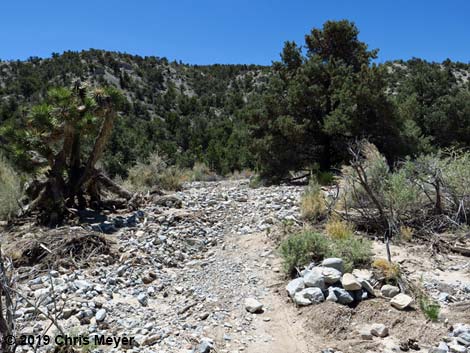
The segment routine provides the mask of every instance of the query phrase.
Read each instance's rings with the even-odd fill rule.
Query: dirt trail
[[[267,232],[257,230],[272,218],[278,218],[279,213],[286,212],[297,214],[298,195],[302,189],[292,187],[251,189],[245,184],[225,182],[220,184],[207,184],[201,188],[193,190],[193,195],[188,195],[187,204],[196,200],[204,202],[214,196],[223,207],[215,206],[216,212],[204,210],[206,216],[214,219],[213,228],[219,225],[224,237],[221,242],[215,249],[206,266],[195,270],[190,276],[186,276],[184,286],[190,286],[202,291],[212,298],[212,303],[206,303],[205,309],[214,312],[224,311],[223,327],[219,324],[207,328],[204,332],[208,337],[214,338],[216,351],[225,350],[232,352],[265,353],[300,353],[319,352],[321,348],[311,346],[310,342],[321,342],[320,338],[309,333],[307,342],[304,329],[297,310],[287,298],[285,291],[286,278],[280,269],[281,261],[272,242],[267,236]],[[250,314],[245,310],[244,300],[250,297],[259,300],[264,306],[264,312],[260,314]],[[228,195],[225,204],[222,198],[223,194]]]
[[[291,303],[287,302],[284,292],[284,277],[279,273],[272,270],[280,267],[280,261],[278,257],[274,252],[266,257],[262,265],[257,272],[257,275],[264,278],[264,286],[268,289],[263,299],[262,297],[262,302],[267,309],[264,313],[256,317],[254,324],[256,335],[262,337],[263,339],[253,342],[247,347],[246,352],[251,353],[283,353],[288,352],[303,353],[314,352],[318,351],[318,347],[311,347],[304,336],[304,331],[301,321],[299,321],[297,312]],[[266,235],[257,233],[230,240],[234,243],[234,248],[239,248],[245,255],[245,260],[249,263],[257,263],[261,253],[270,247],[266,243]],[[321,337],[314,337],[310,335],[309,340],[319,341]]]

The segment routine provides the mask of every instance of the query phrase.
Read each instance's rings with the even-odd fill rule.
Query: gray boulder
[[[449,352],[449,348],[446,343],[441,341],[438,346],[439,347],[433,347],[429,349],[428,353],[447,353]]]
[[[342,274],[341,272],[333,268],[327,267],[316,267],[312,269],[312,271],[316,271],[322,275],[326,284],[334,284],[340,281]]]
[[[338,299],[333,288],[331,287],[329,287],[328,290],[328,294],[325,300],[327,301],[336,302],[338,301]]]
[[[342,274],[344,271],[344,263],[342,259],[338,258],[327,258],[322,261],[321,266],[326,267],[333,268],[341,272]]]
[[[391,285],[385,284],[387,285],[382,286],[381,291],[382,295],[388,298],[392,298],[398,294],[400,293],[400,291],[398,287]]]
[[[389,331],[387,327],[383,324],[373,324],[371,327],[371,334],[377,337],[385,337],[389,335]]]
[[[101,309],[96,312],[95,317],[96,321],[99,322],[104,321],[105,318],[107,313],[105,309]]]
[[[308,287],[314,287],[319,288],[322,290],[326,289],[325,288],[325,283],[324,278],[322,274],[316,271],[306,271],[306,272],[303,277],[305,286]]]
[[[361,280],[365,280],[369,282],[371,282],[373,279],[373,274],[370,270],[364,269],[354,269],[352,272],[352,273],[357,279]]]
[[[306,288],[301,291],[296,293],[294,297],[294,301],[297,305],[304,306],[313,304],[317,304],[324,301],[325,298],[321,289],[314,287],[310,287],[312,288]]]
[[[467,351],[466,347],[463,346],[458,344],[450,344],[449,347],[450,352],[457,353],[466,353]]]
[[[304,289],[305,287],[304,279],[300,277],[290,281],[286,287],[286,289],[290,297],[293,298],[296,293]]]
[[[253,298],[246,298],[244,303],[245,307],[246,310],[251,313],[256,313],[261,311],[264,305],[257,300]]]
[[[338,300],[338,303],[346,305],[352,303],[354,300],[350,293],[344,289],[342,288],[334,287],[330,287],[333,288],[334,293],[336,296]]]
[[[361,278],[358,278],[358,280],[364,290],[368,293],[373,296],[375,296],[375,292],[372,286],[369,281],[365,280]]]
[[[148,304],[148,296],[144,293],[140,293],[137,297],[137,299],[142,306],[146,307]]]

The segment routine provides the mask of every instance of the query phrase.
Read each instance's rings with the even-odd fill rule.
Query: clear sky
[[[33,56],[48,57],[53,52],[94,48],[118,51],[141,55],[153,55],[195,64],[226,63],[245,63],[268,64],[279,58],[279,53],[285,40],[294,40],[302,45],[304,36],[313,27],[319,27],[328,19],[348,19],[354,21],[361,31],[360,38],[372,48],[380,48],[379,61],[403,58],[419,57],[432,61],[441,61],[448,58],[466,63],[470,61],[470,0],[283,0],[125,0],[0,0],[0,60],[23,59]]]

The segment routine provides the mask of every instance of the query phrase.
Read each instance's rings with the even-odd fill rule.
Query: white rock
[[[297,278],[291,281],[290,281],[286,287],[287,292],[288,292],[290,297],[294,297],[295,293],[299,292],[300,291],[305,288],[304,278]]]
[[[370,281],[365,280],[361,278],[358,278],[358,280],[360,283],[362,287],[365,291],[373,296],[375,296],[375,292],[372,286],[369,282]]]
[[[142,306],[147,306],[148,304],[148,298],[146,294],[144,293],[140,293],[137,298],[137,299]]]
[[[327,258],[322,261],[321,266],[331,268],[333,268],[341,272],[341,273],[344,272],[344,263],[342,259],[338,258]]]
[[[76,280],[72,283],[79,289],[83,289],[81,290],[88,291],[90,288],[91,290],[92,285],[91,283],[85,280]]]
[[[355,276],[350,273],[345,273],[342,278],[341,281],[342,285],[344,289],[349,291],[360,290],[362,287],[360,283],[355,277]]]
[[[244,303],[245,307],[246,310],[251,313],[256,313],[261,311],[264,305],[257,300],[253,298],[246,298]]]
[[[306,271],[306,272],[303,277],[304,281],[306,287],[315,287],[319,288],[323,290],[325,289],[325,283],[324,278],[322,274],[317,272],[318,271]]]
[[[99,322],[104,321],[104,320],[106,317],[107,313],[105,309],[100,309],[100,311],[99,309],[95,315],[95,318],[97,322]]]
[[[299,305],[309,305],[314,303],[317,304],[324,301],[325,299],[322,291],[320,288],[312,287],[310,288],[306,288],[299,292],[295,294],[294,298],[294,302],[295,302]]]
[[[369,328],[364,328],[359,331],[359,334],[362,340],[373,340],[373,337],[371,333],[371,329]]]
[[[304,297],[301,293],[302,292],[296,292],[293,298],[294,303],[295,303],[300,306],[304,306],[311,305],[312,303],[309,299]]]
[[[371,282],[373,278],[373,273],[370,271],[366,269],[354,269],[352,272],[352,273],[357,279],[361,280],[365,280],[369,282]]]
[[[449,346],[450,352],[457,353],[466,353],[467,351],[467,350],[464,346],[457,344],[452,344],[450,345]]]
[[[462,334],[467,332],[470,333],[470,325],[459,323],[455,323],[457,324],[453,325],[454,328],[452,333],[454,336],[455,337],[459,336]]]
[[[383,324],[377,324],[377,323],[372,325],[370,330],[371,334],[378,337],[383,337],[381,338],[388,336],[389,332],[388,328]]]
[[[316,271],[322,275],[326,284],[332,284],[336,283],[341,280],[342,273],[339,271],[333,268],[325,267],[314,267],[311,271]]]
[[[338,301],[338,297],[336,296],[335,292],[332,287],[329,287],[328,290],[328,295],[325,300],[327,301],[336,302]]]
[[[381,291],[382,295],[389,298],[393,298],[395,296],[400,293],[400,291],[398,287],[391,285],[385,284],[387,285],[382,286]]]
[[[400,310],[402,310],[406,308],[413,303],[413,299],[409,296],[405,294],[401,293],[392,298],[390,302],[392,306]]]

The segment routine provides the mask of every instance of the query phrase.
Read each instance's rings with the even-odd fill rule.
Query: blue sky
[[[0,5],[0,60],[24,59],[30,56],[48,57],[53,52],[93,48],[119,51],[142,55],[153,55],[195,64],[226,63],[245,63],[270,64],[272,60],[277,60],[284,41],[290,39],[302,44],[304,35],[313,27],[319,27],[328,19],[348,19],[354,21],[361,31],[360,38],[372,48],[380,48],[379,61],[403,58],[419,57],[432,61],[441,61],[447,58],[465,62],[470,62],[470,0],[374,0],[284,0],[197,0],[164,1],[158,0],[60,0],[1,0]]]

